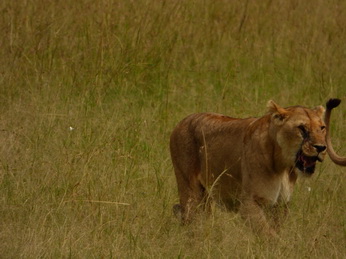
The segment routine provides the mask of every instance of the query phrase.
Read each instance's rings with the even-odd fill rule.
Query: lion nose
[[[314,145],[314,147],[317,151],[319,153],[324,151],[325,149],[326,151],[326,146],[322,145]]]

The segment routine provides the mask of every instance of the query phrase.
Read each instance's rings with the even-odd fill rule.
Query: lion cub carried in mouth
[[[326,153],[326,145],[325,140],[326,132],[323,120],[324,108],[321,106],[311,109],[300,106],[282,108],[272,100],[267,103],[268,113],[260,118],[250,118],[240,119],[212,113],[204,113],[192,114],[181,121],[172,132],[170,140],[170,150],[178,187],[180,203],[174,206],[175,213],[181,215],[182,224],[191,222],[197,209],[203,207],[208,210],[210,205],[209,198],[218,201],[230,210],[239,211],[241,215],[252,227],[255,231],[275,236],[277,235],[275,230],[279,224],[279,214],[284,211],[289,200],[299,171],[305,175],[312,175],[315,170],[316,161],[322,161]],[[271,212],[274,223],[269,223],[267,212]]]

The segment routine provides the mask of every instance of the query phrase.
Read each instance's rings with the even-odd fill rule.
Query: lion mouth
[[[305,173],[312,174],[313,174],[315,169],[316,163],[316,161],[320,161],[321,163],[321,159],[317,156],[307,156],[303,154],[302,150],[301,150],[297,153],[296,158],[296,167],[301,171]]]

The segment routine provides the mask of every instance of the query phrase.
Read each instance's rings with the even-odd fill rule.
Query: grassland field
[[[209,219],[201,218],[189,226],[181,226],[172,213],[172,205],[178,202],[177,188],[169,153],[169,136],[174,126],[184,117],[191,113],[206,111],[222,113],[237,117],[262,116],[266,111],[266,102],[271,99],[283,106],[300,105],[311,107],[324,104],[331,97],[341,98],[342,102],[332,115],[332,140],[337,153],[346,155],[346,1],[338,0],[237,1],[233,0],[131,0],[67,1],[19,0],[1,0],[0,6],[0,258],[346,258],[346,171],[327,159],[319,165],[314,177],[298,181],[290,207],[290,216],[283,227],[280,241],[268,242],[254,235],[237,214],[215,208]]]

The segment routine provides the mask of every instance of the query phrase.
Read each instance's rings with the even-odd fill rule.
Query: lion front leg
[[[242,199],[239,211],[241,216],[251,227],[254,231],[255,232],[259,234],[263,234],[266,236],[273,237],[277,238],[278,236],[276,232],[270,225],[267,219],[264,211],[263,208],[264,205],[262,200],[261,199],[257,199],[253,197],[248,197]]]
[[[289,203],[283,202],[275,204],[273,207],[270,208],[270,216],[272,217],[274,225],[274,227],[277,233],[279,233],[282,226],[288,217],[289,213],[288,204]]]

